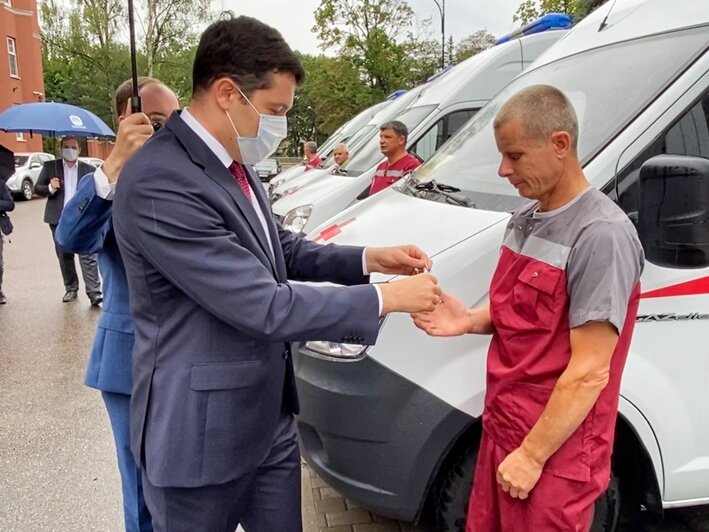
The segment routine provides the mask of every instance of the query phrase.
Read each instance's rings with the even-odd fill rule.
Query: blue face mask
[[[63,159],[69,162],[74,162],[78,159],[79,153],[80,152],[76,149],[70,148],[63,148],[62,151],[62,155]]]
[[[280,143],[287,135],[287,118],[283,116],[265,115],[260,113],[238,87],[237,88],[244,98],[259,116],[259,125],[256,137],[244,137],[239,134],[229,113],[225,111],[229,121],[237,137],[237,142],[243,163],[253,165],[267,158],[276,151]]]

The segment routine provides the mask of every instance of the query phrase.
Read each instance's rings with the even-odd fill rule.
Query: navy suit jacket
[[[55,240],[61,249],[82,255],[98,254],[99,267],[103,280],[103,307],[88,362],[84,384],[103,391],[130,395],[132,386],[132,370],[133,326],[129,306],[126,276],[112,224],[112,202],[96,195],[94,176],[91,172],[80,180],[76,193],[64,208],[55,235]]]
[[[362,247],[319,246],[282,229],[273,218],[264,189],[249,167],[247,172],[256,200],[267,217],[267,227],[274,249],[273,257],[255,210],[227,168],[176,112],[126,165],[117,186],[113,209],[114,226],[126,270],[135,332],[131,433],[133,453],[154,486],[165,487],[196,487],[221,484],[253,473],[268,454],[282,409],[299,411],[289,341],[319,340],[368,344],[375,343],[379,325],[377,293],[362,272]],[[353,286],[317,286],[291,283],[287,280],[324,281]]]

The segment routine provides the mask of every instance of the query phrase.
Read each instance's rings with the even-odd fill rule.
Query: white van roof
[[[528,67],[530,63],[568,32],[568,30],[549,30],[509,41],[492,47],[471,57],[459,64],[443,77],[433,81],[431,87],[416,101],[416,105],[432,105],[444,108],[454,102],[477,101],[488,101],[510,82],[510,71],[520,73]]]
[[[571,33],[571,38],[563,38],[540,57],[534,64],[534,68],[577,53],[615,43],[664,32],[705,24],[709,21],[709,0],[618,0],[614,2],[607,2],[577,24]],[[598,30],[605,18],[603,29]],[[663,13],[662,17],[657,15]]]

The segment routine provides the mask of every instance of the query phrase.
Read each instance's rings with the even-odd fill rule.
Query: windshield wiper
[[[475,208],[475,204],[465,195],[461,193],[461,189],[442,183],[438,183],[434,180],[422,183],[413,184],[413,178],[410,182],[408,179],[404,186],[414,195],[426,199],[431,199],[430,196],[441,198],[447,203],[466,207]]]

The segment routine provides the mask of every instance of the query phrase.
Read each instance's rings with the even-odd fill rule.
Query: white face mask
[[[259,116],[259,125],[256,137],[244,137],[239,134],[228,111],[225,112],[237,137],[237,141],[243,164],[255,164],[267,158],[276,151],[280,143],[287,135],[287,118],[284,116],[262,115],[245,96],[241,90],[237,88],[241,94]]]
[[[69,148],[65,148],[63,149],[62,150],[62,156],[64,160],[71,162],[73,162],[77,160],[79,155],[79,151],[77,149]]]

